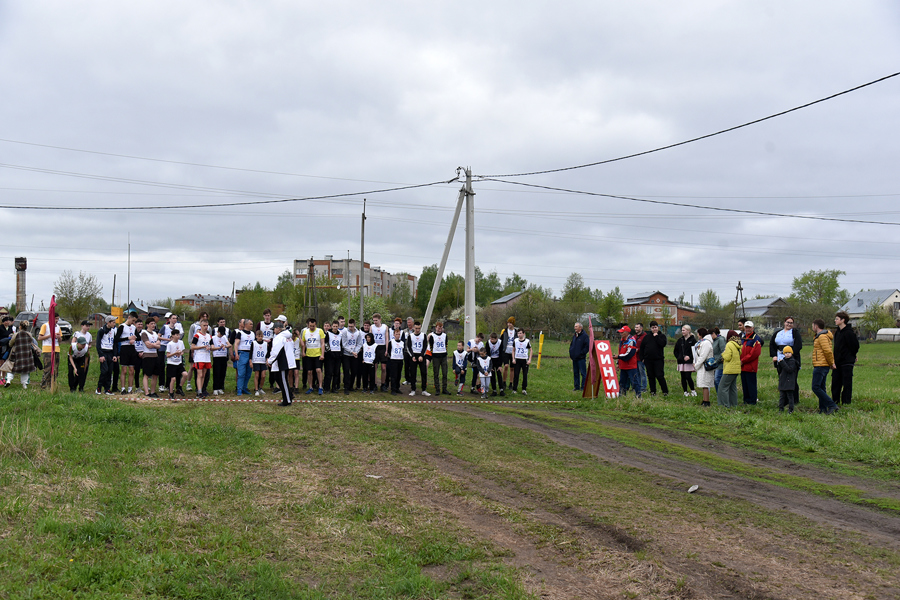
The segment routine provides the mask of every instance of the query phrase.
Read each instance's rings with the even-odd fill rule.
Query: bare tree
[[[73,322],[74,324],[94,313],[102,304],[101,296],[103,288],[94,275],[84,273],[80,271],[76,278],[70,270],[64,270],[54,285],[54,291],[59,313]]]

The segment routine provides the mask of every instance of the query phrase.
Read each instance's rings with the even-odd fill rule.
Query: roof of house
[[[881,304],[890,296],[899,290],[895,289],[868,290],[860,292],[855,295],[845,304],[838,310],[850,313],[858,313],[865,312],[873,304]]]
[[[504,304],[516,298],[524,293],[524,291],[516,291],[501,297],[494,301],[490,304]]]
[[[634,296],[627,298],[625,304],[639,304],[647,300],[652,296],[656,294],[659,294],[663,296],[668,300],[668,296],[660,291],[653,291],[651,292],[644,292],[636,294]]]
[[[765,298],[757,298],[746,300],[742,303],[745,309],[751,309],[768,308],[772,306],[780,300],[784,300],[780,297],[767,297]]]

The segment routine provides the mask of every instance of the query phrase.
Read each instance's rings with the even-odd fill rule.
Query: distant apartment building
[[[362,263],[358,260],[352,259],[336,259],[331,255],[325,255],[324,259],[313,259],[312,263],[317,279],[321,278],[337,280],[340,285],[350,287],[351,293],[356,294],[361,287],[367,295],[378,296],[389,296],[397,285],[405,282],[409,285],[413,298],[416,297],[418,278],[412,275],[404,274],[393,275],[378,266],[373,267],[368,263]],[[305,283],[309,274],[310,262],[308,258],[304,260],[294,260],[292,272],[295,284]]]
[[[224,309],[233,307],[233,300],[231,296],[195,294],[183,296],[175,300],[175,305],[185,305],[195,307],[214,305]]]

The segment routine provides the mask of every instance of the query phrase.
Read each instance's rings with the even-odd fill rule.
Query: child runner
[[[375,313],[372,318],[373,322],[370,329],[378,349],[375,363],[376,367],[381,366],[381,392],[387,391],[386,376],[387,378],[387,364],[388,358],[386,355],[386,348],[388,340],[387,333],[388,329],[387,325],[382,324],[380,313]]]
[[[467,350],[469,353],[469,362],[474,365],[479,357],[481,352],[484,348],[484,333],[477,333],[475,338],[467,342]],[[472,380],[471,393],[475,393],[478,390],[479,384],[478,378],[473,376]]]
[[[68,352],[68,374],[69,388],[71,392],[79,391],[83,392],[90,360],[90,345],[86,338],[80,334],[73,339]]]
[[[220,325],[212,339],[212,360],[213,382],[213,395],[224,395],[224,387],[228,364],[229,352],[231,345],[228,339],[228,330],[224,325]]]
[[[355,389],[361,389],[365,390],[363,382],[363,355],[359,351],[365,341],[366,337],[371,331],[371,322],[367,320],[364,320],[362,326],[357,356],[357,380],[355,384]]]
[[[485,348],[481,348],[477,362],[477,368],[480,374],[481,386],[482,391],[481,398],[486,400],[487,396],[487,389],[491,382],[492,362],[491,358],[489,357]]]
[[[421,373],[422,387],[422,395],[426,397],[432,395],[427,390],[427,365],[425,357],[425,335],[421,330],[421,324],[418,320],[413,323],[413,331],[406,331],[406,354],[410,366],[407,372],[407,378],[411,386],[410,396],[414,396],[416,392],[416,387],[417,371]]]
[[[372,333],[367,333],[362,348],[360,355],[362,360],[362,391],[373,395],[376,389],[375,362],[378,351],[378,346],[374,341],[374,337]]]
[[[447,356],[448,352],[447,335],[443,330],[443,323],[439,320],[435,325],[435,330],[428,337],[428,348],[431,352],[431,359],[433,367],[433,378],[436,396],[442,394],[449,395],[447,387]]]
[[[143,379],[143,388],[146,396],[152,398],[159,398],[157,391],[158,387],[157,363],[159,360],[158,352],[161,345],[159,341],[159,336],[156,330],[156,322],[152,319],[147,318],[147,329],[141,332],[141,339],[143,347],[142,361]]]
[[[200,323],[200,328],[191,341],[190,347],[193,352],[193,367],[197,377],[197,398],[204,398],[209,395],[205,390],[211,367],[211,355],[210,350],[212,339],[209,329],[208,320],[204,318]]]
[[[144,330],[144,322],[141,318],[135,321],[135,342],[134,346],[137,357],[134,367],[134,385],[135,391],[139,393],[142,388],[143,358],[146,349],[142,337]]]
[[[209,316],[207,312],[204,311],[199,314],[197,321],[190,326],[189,330],[188,341],[192,340],[199,330],[200,328],[201,321],[205,319],[208,323]],[[195,362],[193,358],[193,350],[188,347],[188,377],[193,380],[195,387],[197,383],[197,374],[194,366]],[[186,389],[190,392],[192,388],[189,382]]]
[[[107,316],[105,326],[100,328],[98,332],[97,344],[98,361],[100,365],[100,374],[95,394],[100,395],[103,391],[108,395],[113,394],[112,387],[112,369],[113,363],[117,360],[116,355],[116,317],[112,316]]]
[[[515,317],[509,317],[507,321],[507,328],[500,334],[501,348],[501,358],[503,362],[503,366],[504,372],[502,376],[506,382],[511,381],[510,373],[515,340],[517,339],[517,335],[515,325]]]
[[[455,375],[455,381],[454,385],[457,390],[457,395],[461,396],[465,382],[468,358],[469,354],[464,348],[464,345],[462,341],[458,341],[457,348],[453,353],[453,368]]]
[[[312,376],[316,374],[319,387],[318,391],[319,395],[325,394],[322,385],[324,381],[322,370],[323,359],[322,350],[325,335],[323,330],[317,327],[317,322],[315,318],[310,317],[307,321],[307,326],[301,333],[301,341],[303,360],[304,382],[308,387],[306,394],[313,394],[313,383]]]
[[[330,330],[326,330],[326,342],[327,352],[325,356],[325,380],[324,389],[333,393],[337,393],[340,388],[340,373],[343,353],[341,345],[342,341],[338,321],[334,320],[331,324]]]
[[[184,361],[183,356],[185,349],[184,343],[180,340],[181,334],[180,330],[175,329],[171,333],[171,338],[166,347],[166,378],[168,382],[169,394],[169,399],[173,399],[176,393],[183,397],[184,395],[183,387],[187,380],[188,375],[184,367]]]
[[[302,350],[300,342],[300,328],[295,326],[292,333],[294,362],[294,367],[290,369],[289,382],[293,387],[293,392],[295,395],[299,393],[300,377],[300,371],[299,367],[302,363]]]
[[[512,361],[514,371],[512,387],[513,393],[517,393],[518,382],[520,371],[523,375],[522,390],[523,395],[527,395],[527,383],[528,369],[531,363],[532,353],[532,348],[529,340],[525,337],[525,333],[523,329],[518,329],[517,334],[517,338],[514,342],[514,348]]]
[[[501,353],[501,343],[496,333],[491,333],[486,348],[491,359],[492,363],[491,393],[492,397],[497,395],[497,388],[499,382],[500,396],[505,396],[505,388],[502,374],[503,360]]]
[[[364,340],[361,332],[356,329],[355,320],[350,319],[346,328],[341,332],[342,356],[344,375],[344,394],[349,395],[358,378],[358,366],[361,356],[360,351]]]
[[[265,395],[264,387],[265,377],[267,366],[266,360],[268,355],[268,345],[264,338],[264,331],[257,329],[256,334],[256,338],[252,343],[252,361],[253,377],[255,389],[255,396]]]
[[[393,337],[388,345],[389,361],[389,373],[391,389],[391,394],[394,395],[400,394],[400,388],[405,355],[405,346],[402,340],[402,331],[398,328],[393,330]]]
[[[134,382],[134,366],[138,359],[134,346],[136,339],[135,333],[136,329],[135,323],[137,315],[133,312],[129,312],[125,322],[116,329],[116,352],[118,359],[117,361],[122,372],[124,384],[120,390],[121,394],[131,393]]]

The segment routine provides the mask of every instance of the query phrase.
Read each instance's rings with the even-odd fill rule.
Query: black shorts
[[[322,364],[319,356],[309,357],[311,356],[304,356],[302,360],[302,367],[304,371],[308,371],[315,370],[321,368]]]
[[[253,371],[256,372],[264,372],[270,369],[266,363],[253,363]]]
[[[512,357],[513,357],[512,353],[507,353],[503,352],[505,353],[501,353],[500,360],[502,365],[508,365],[512,363]]]
[[[383,363],[387,363],[389,359],[386,352],[386,346],[381,345],[377,345],[375,352],[375,364]]]
[[[121,366],[139,366],[140,357],[135,349],[133,345],[120,345],[119,359],[118,361]]]
[[[153,376],[156,372],[156,368],[158,360],[158,355],[155,354],[151,355],[145,354],[142,360],[142,369],[144,373],[148,376]]]
[[[166,363],[166,379],[168,383],[172,378],[179,379],[181,375],[185,370],[183,364],[176,364]]]

